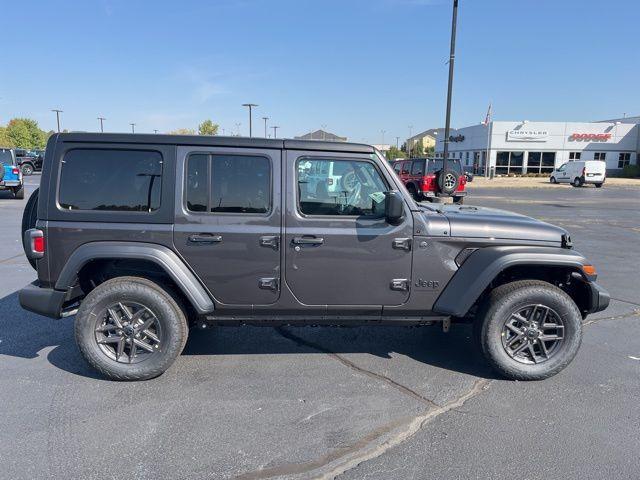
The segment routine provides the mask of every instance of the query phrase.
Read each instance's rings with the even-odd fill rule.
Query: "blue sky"
[[[131,121],[139,132],[195,127],[202,119],[211,118],[230,134],[240,122],[240,133],[249,134],[245,101],[261,105],[254,113],[254,133],[263,134],[261,116],[270,116],[269,124],[280,125],[279,135],[290,137],[327,125],[327,129],[356,141],[380,143],[384,129],[386,142],[408,136],[408,124],[416,131],[444,125],[451,2],[443,0],[308,0],[129,1],[125,0],[33,2],[2,1],[3,46],[0,55],[4,73],[0,76],[0,125],[16,115],[35,118],[45,130],[56,127],[52,108],[63,108],[62,127],[74,130],[97,130],[97,115],[106,116],[105,131],[129,131]],[[452,126],[465,126],[482,121],[490,101],[497,120],[593,120],[640,113],[640,3],[636,0],[460,0]]]

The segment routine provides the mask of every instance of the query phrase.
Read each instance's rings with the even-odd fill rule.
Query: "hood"
[[[568,232],[562,228],[522,215],[502,210],[483,207],[466,206],[446,204],[440,204],[439,210],[447,217],[450,223],[450,234],[454,237],[484,238],[533,241],[538,242],[554,242],[562,245],[564,236],[569,241]]]

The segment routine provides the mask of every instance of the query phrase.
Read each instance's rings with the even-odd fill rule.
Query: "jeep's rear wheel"
[[[576,355],[581,342],[581,315],[573,300],[562,290],[546,282],[529,280],[524,280],[502,285],[494,290],[480,309],[474,325],[474,335],[482,352],[490,365],[498,372],[507,378],[519,380],[537,380],[547,378],[554,375],[566,367]]]
[[[89,364],[108,378],[116,380],[144,380],[154,378],[166,371],[180,354],[186,342],[188,330],[185,312],[171,295],[156,283],[137,277],[119,277],[104,282],[89,293],[82,303],[75,320],[75,336],[79,349]]]

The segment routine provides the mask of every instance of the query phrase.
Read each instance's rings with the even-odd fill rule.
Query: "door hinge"
[[[394,249],[399,249],[407,251],[411,251],[412,239],[410,238],[394,238],[393,241],[392,245]]]
[[[273,236],[269,235],[270,236],[264,236],[260,237],[259,244],[260,242],[260,246],[264,247],[273,248],[274,250],[278,250],[279,248],[279,237],[274,235]]]
[[[409,280],[407,279],[392,279],[391,282],[390,286],[391,290],[400,291],[409,291]]]
[[[276,291],[278,290],[278,279],[273,277],[269,277],[265,278],[260,278],[258,284],[259,282],[259,287],[260,289]]]

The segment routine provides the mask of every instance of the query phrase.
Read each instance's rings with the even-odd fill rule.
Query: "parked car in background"
[[[576,187],[580,187],[586,184],[593,184],[598,188],[602,187],[606,178],[606,162],[599,160],[594,160],[590,161],[573,161],[563,164],[552,172],[550,178],[550,183],[569,183]]]
[[[467,194],[465,187],[467,180],[467,176],[463,171],[460,161],[456,159],[448,159],[446,176],[442,170],[443,164],[442,159],[422,158],[409,159],[399,160],[393,163],[393,168],[413,197],[418,201],[425,200],[433,201],[434,198],[443,197],[452,197],[455,204],[462,204],[464,198]]]
[[[14,150],[6,148],[0,148],[0,190],[11,190],[15,199],[24,199],[24,189],[22,173],[17,162]]]
[[[37,171],[41,172],[44,158],[44,150],[34,150],[28,151],[25,149],[15,149],[16,156],[18,164],[24,176],[30,175]]]

